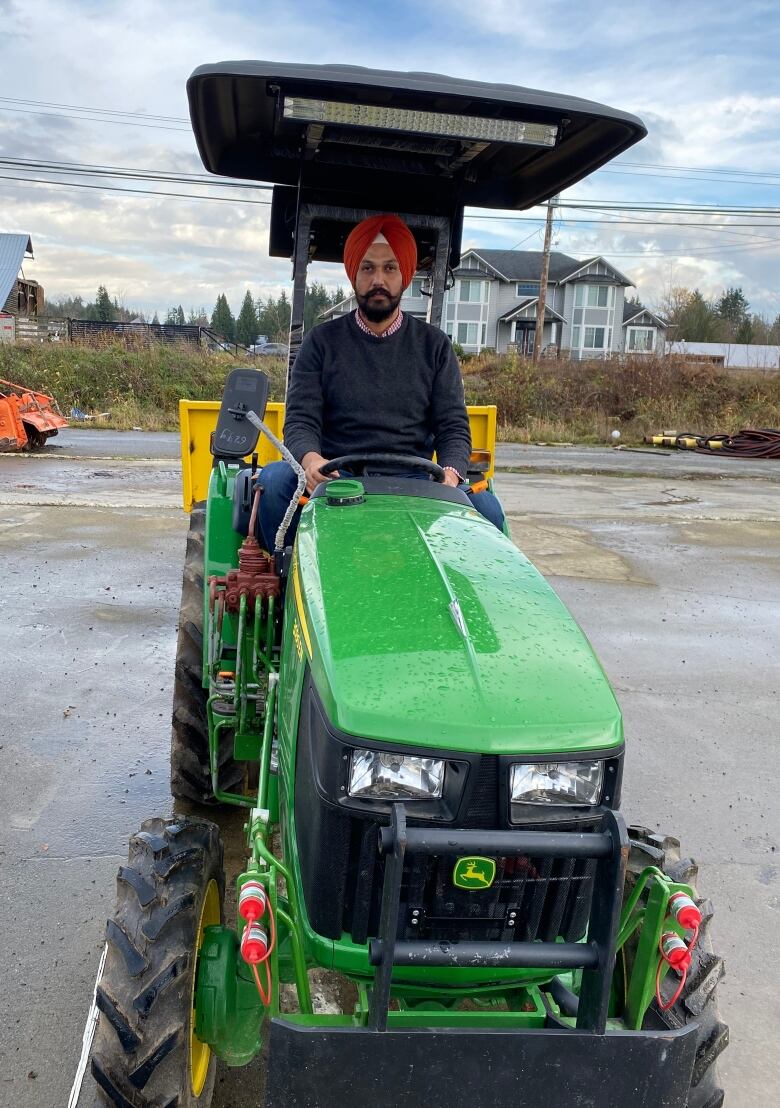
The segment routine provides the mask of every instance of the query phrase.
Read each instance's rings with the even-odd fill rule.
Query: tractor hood
[[[586,638],[546,581],[509,540],[471,508],[418,495],[367,495],[362,503],[336,506],[320,495],[302,513],[291,582],[315,685],[332,724],[346,734],[397,744],[498,754],[602,751],[622,744],[621,716],[611,688]]]

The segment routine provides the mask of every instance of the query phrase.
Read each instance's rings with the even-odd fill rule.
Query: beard
[[[373,288],[364,295],[356,294],[357,301],[361,312],[365,318],[371,322],[380,323],[392,316],[400,304],[402,293],[394,298],[384,290]],[[377,293],[382,293],[381,298],[371,299]]]

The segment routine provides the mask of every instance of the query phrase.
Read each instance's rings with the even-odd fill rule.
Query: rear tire
[[[723,959],[713,952],[708,930],[713,911],[712,902],[696,897],[695,890],[698,868],[693,859],[680,857],[680,841],[670,836],[663,837],[644,827],[629,827],[630,851],[626,888],[628,894],[642,870],[651,865],[657,866],[673,880],[694,887],[694,899],[702,914],[703,920],[698,940],[692,951],[692,962],[682,994],[673,1007],[665,1012],[661,1011],[655,998],[646,1014],[643,1027],[649,1029],[678,1029],[695,1020],[699,1023],[696,1058],[687,1103],[688,1108],[720,1108],[724,1100],[724,1093],[718,1081],[717,1058],[729,1042],[729,1029],[719,1018],[716,993],[717,985],[724,973]],[[666,977],[661,989],[664,1002],[668,1002],[679,983],[679,978],[671,971]],[[627,959],[631,960],[632,952],[630,942],[627,946]]]
[[[139,833],[130,839],[128,866],[119,867],[116,912],[107,924],[107,956],[96,998],[100,1013],[90,1068],[106,1102],[119,1108],[140,1108],[175,1105],[179,1108],[209,1108],[215,1080],[216,1058],[192,1033],[194,1020],[193,1001],[198,948],[205,925],[221,922],[224,892],[223,851],[217,827],[203,819],[153,819],[145,821]]]
[[[210,766],[206,707],[208,695],[202,684],[203,663],[204,548],[206,504],[201,502],[194,504],[191,512],[184,567],[179,619],[173,703],[171,749],[171,792],[174,797],[205,805],[219,804],[213,794]],[[218,777],[220,788],[228,792],[243,793],[245,773],[243,765],[235,761],[233,755],[234,736],[232,730],[223,730],[220,739]]]

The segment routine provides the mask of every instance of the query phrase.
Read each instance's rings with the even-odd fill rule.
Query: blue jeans
[[[260,479],[263,491],[260,503],[257,538],[268,550],[273,551],[276,533],[280,525],[297,485],[297,479],[294,472],[286,461],[271,462],[262,468]],[[473,507],[498,529],[503,531],[504,515],[498,498],[489,490],[468,496]],[[292,545],[300,517],[299,507],[291,520],[285,540],[285,545]],[[411,479],[427,479],[427,475],[421,473],[401,475]]]

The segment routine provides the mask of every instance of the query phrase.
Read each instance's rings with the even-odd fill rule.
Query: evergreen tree
[[[693,342],[718,342],[721,334],[721,320],[715,308],[710,302],[706,301],[697,288],[688,298],[684,307],[679,313],[677,323],[677,330],[672,335],[673,340],[681,340]]]
[[[756,341],[755,330],[753,320],[748,315],[740,322],[735,334],[735,342],[741,344],[750,344]]]
[[[185,326],[185,317],[183,308],[180,303],[176,311],[176,318],[175,323],[180,326]]]
[[[750,338],[738,338],[739,334],[747,335],[751,333],[749,313],[749,306],[741,288],[729,288],[721,296],[717,304],[716,311],[723,323],[723,338],[728,341],[751,342]]]
[[[159,319],[157,311],[155,310],[153,317],[151,321],[152,325],[159,325],[160,322]]]
[[[171,306],[167,311],[165,323],[168,325],[176,325],[178,321],[177,309]]]
[[[224,294],[220,294],[217,299],[211,318],[211,329],[224,339],[229,341],[233,341],[235,336],[235,321]]]
[[[253,299],[251,293],[247,289],[236,323],[236,338],[238,342],[246,346],[254,344],[259,333],[257,316]]]
[[[109,322],[114,320],[115,316],[115,311],[114,306],[105,287],[100,285],[97,291],[95,306],[95,311],[97,319],[104,322]]]
[[[209,319],[208,314],[205,308],[202,306],[198,309],[190,308],[187,321],[191,325],[195,325],[203,327],[207,327],[209,324]]]
[[[288,339],[291,313],[291,305],[284,290],[277,300],[270,296],[266,302],[259,301],[258,322],[258,333],[266,335],[271,342],[284,342]]]
[[[316,282],[307,288],[304,303],[304,331],[308,331],[315,326],[321,313],[331,306],[331,295],[321,282]]]

